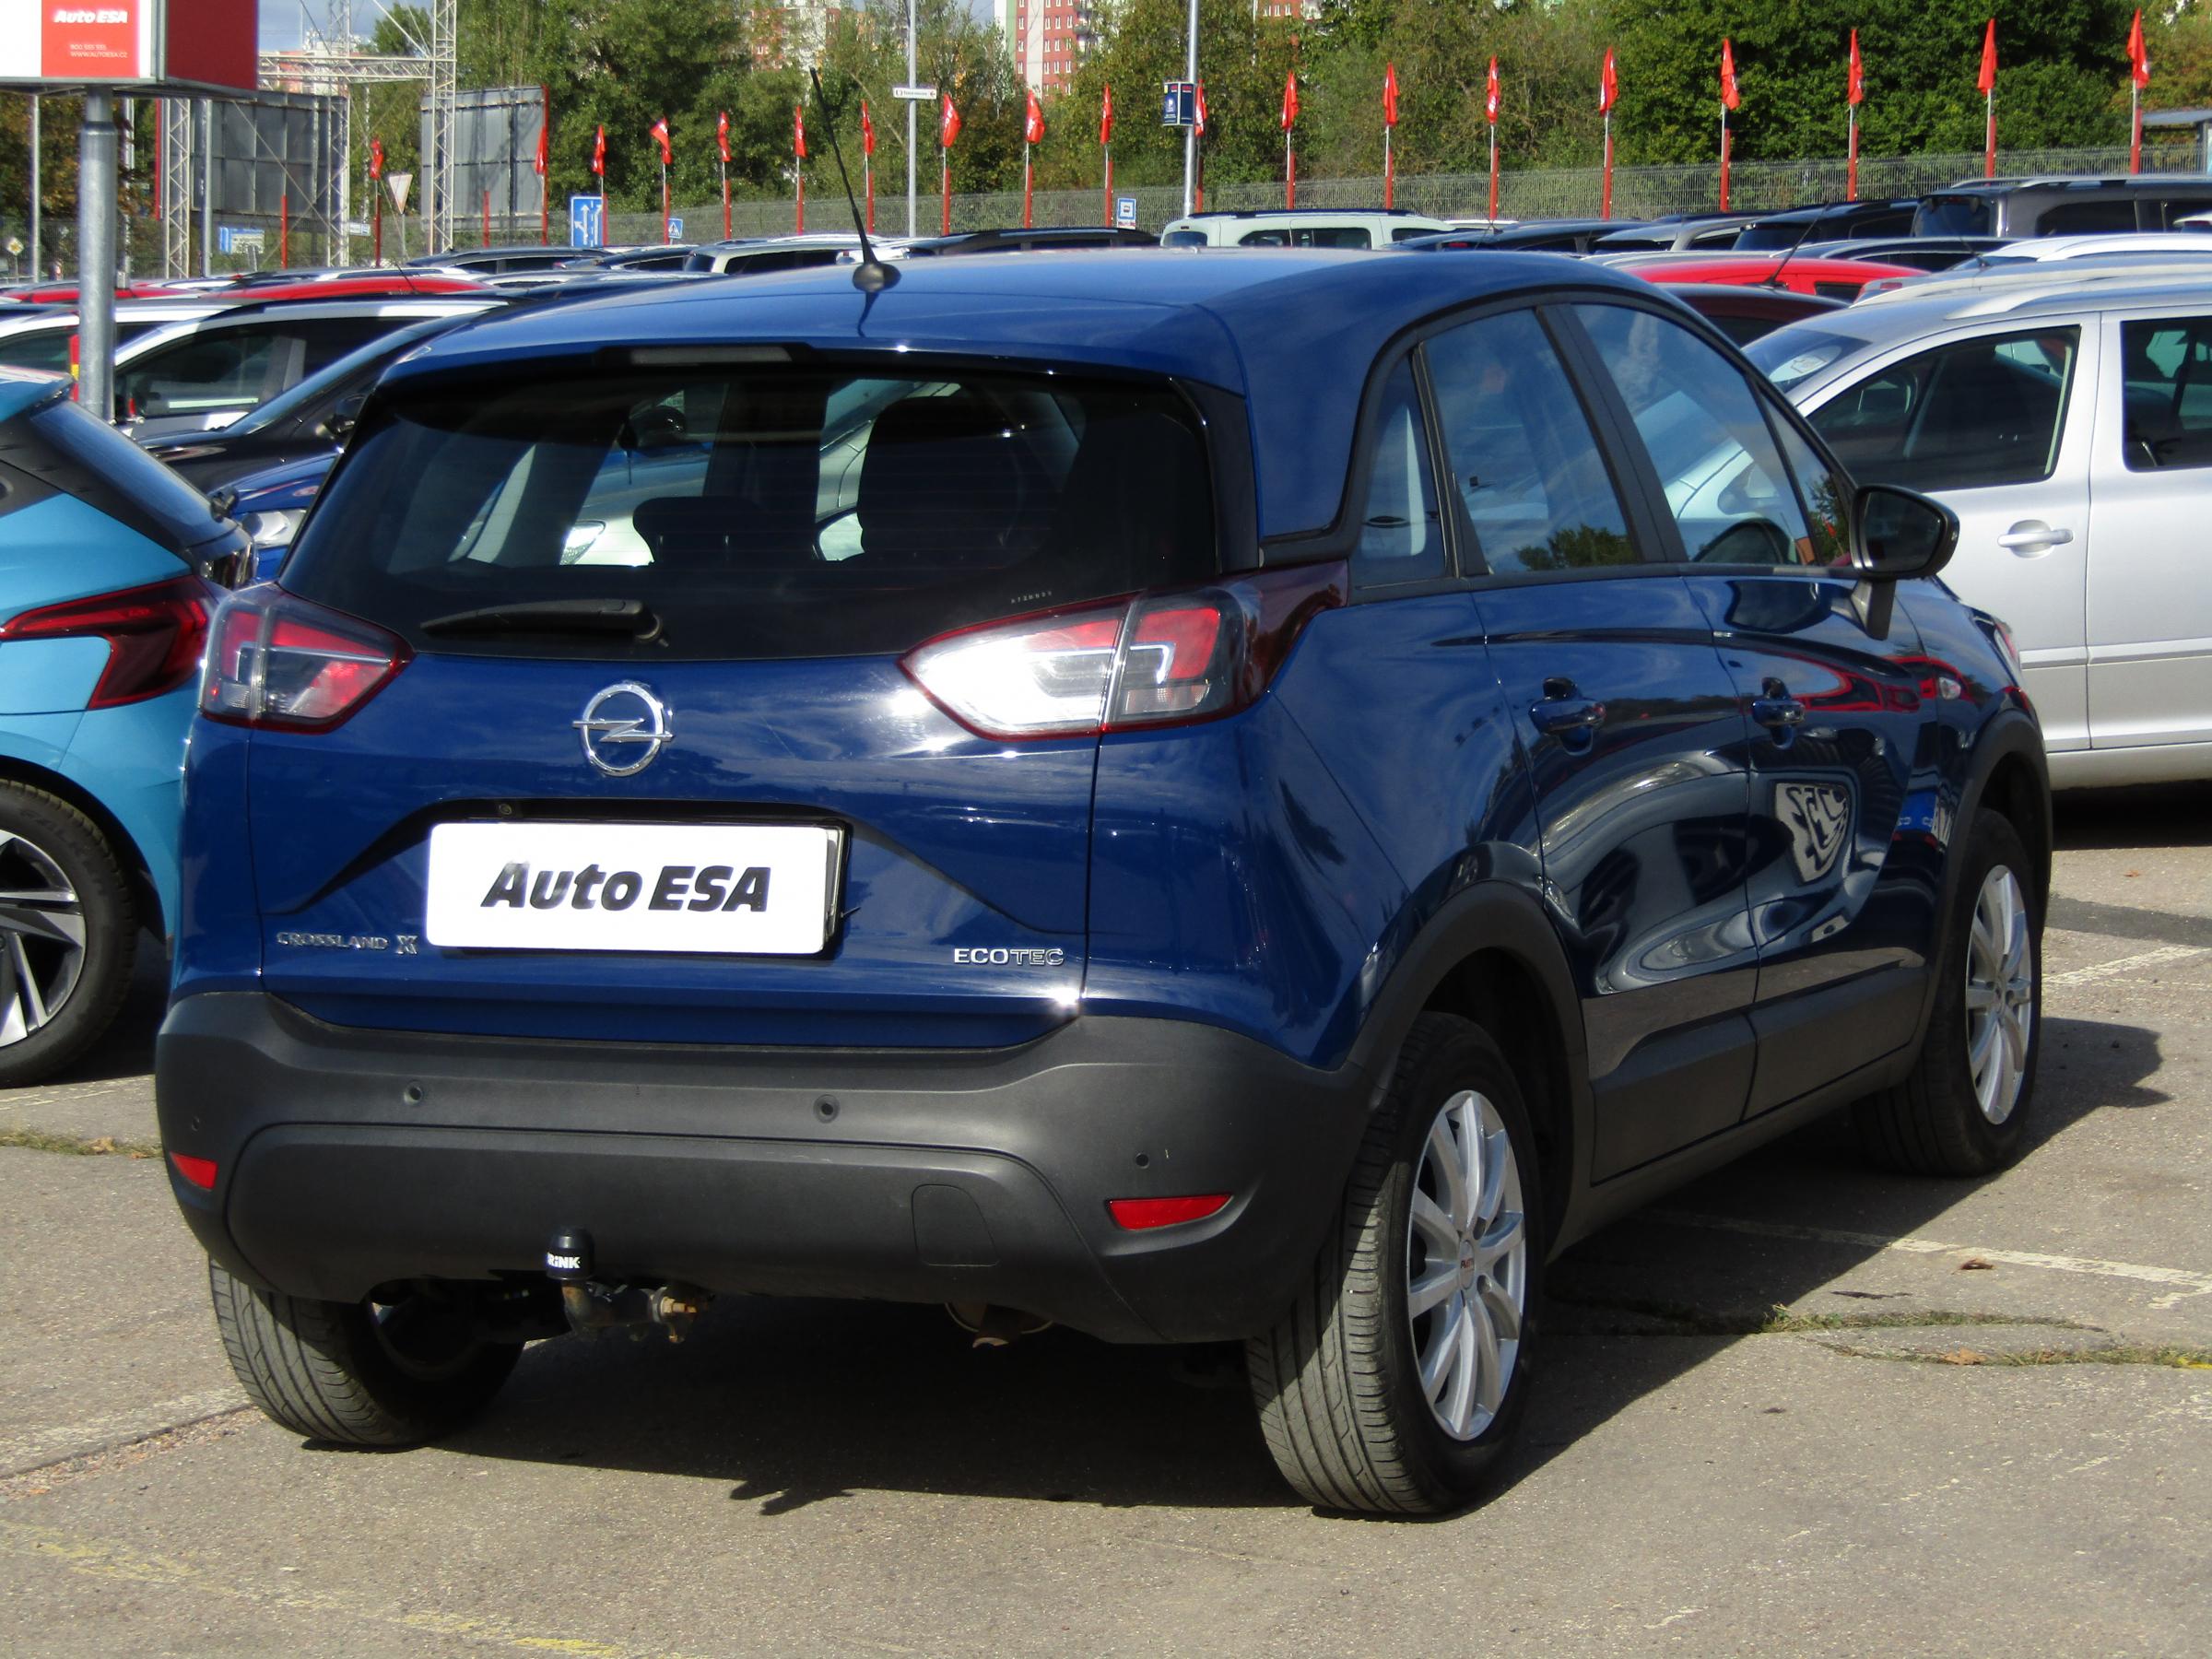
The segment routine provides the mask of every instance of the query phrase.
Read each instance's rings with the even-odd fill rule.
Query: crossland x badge
[[[603,688],[587,702],[580,718],[572,723],[580,734],[584,756],[593,766],[607,776],[625,777],[640,772],[654,759],[672,736],[672,719],[665,704],[644,686],[625,680]]]

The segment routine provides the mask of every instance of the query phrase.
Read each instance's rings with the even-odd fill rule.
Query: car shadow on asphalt
[[[2188,782],[2060,794],[2054,799],[2055,844],[2060,851],[2188,848],[2212,845],[2212,783]]]
[[[870,1489],[1063,1501],[1122,1508],[1285,1508],[1298,1501],[1277,1477],[1256,1427],[1237,1348],[1120,1347],[1059,1330],[980,1352],[939,1309],[724,1298],[687,1343],[562,1340],[533,1347],[490,1413],[444,1447],[465,1455],[656,1474],[729,1484],[727,1497],[771,1517]],[[1918,1236],[1980,1183],[1895,1176],[1863,1160],[1842,1119],[1831,1117],[1753,1153],[1569,1251],[1553,1267],[1548,1359],[1522,1440],[1492,1494],[1512,1487],[1613,1418],[1758,1329],[1777,1306],[1800,1304],[1897,1239]],[[2050,1019],[2030,1158],[2090,1113],[2157,1103],[2158,1036],[2136,1027]],[[1849,1238],[1768,1237],[1669,1219],[1679,1217],[1781,1222]]]

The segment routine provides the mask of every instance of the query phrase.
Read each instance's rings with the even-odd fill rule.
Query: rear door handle
[[[1806,718],[1806,706],[1795,699],[1785,697],[1763,697],[1753,700],[1750,707],[1751,718],[1755,723],[1774,730],[1783,730],[1803,726]]]
[[[1553,735],[1595,727],[1604,721],[1606,712],[1604,703],[1584,698],[1570,697],[1549,699],[1532,706],[1531,719],[1540,732]]]
[[[2050,526],[2039,521],[2021,521],[1997,538],[1998,545],[2021,556],[2032,556],[2072,541],[2073,534],[2069,528]]]

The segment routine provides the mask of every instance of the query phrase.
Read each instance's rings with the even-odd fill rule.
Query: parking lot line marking
[[[2212,956],[2212,947],[2168,946],[2136,955],[2047,975],[2045,988],[2087,983],[2119,976],[2147,968]]]
[[[1983,1246],[1969,1246],[1912,1237],[1897,1237],[1803,1225],[1665,1210],[1643,1211],[1647,1218],[1664,1223],[1768,1237],[1839,1244],[1917,1254],[1947,1255],[2050,1271],[2104,1277],[2172,1288],[2149,1305],[2162,1310],[2183,1299],[2212,1293],[2212,1274],[2192,1270]]]
[[[164,1589],[182,1589],[196,1596],[219,1598],[255,1608],[319,1615],[443,1637],[474,1645],[585,1655],[593,1659],[646,1659],[646,1651],[618,1643],[534,1634],[495,1615],[461,1616],[432,1610],[407,1610],[364,1604],[340,1592],[311,1590],[277,1593],[237,1583],[180,1558],[157,1555],[100,1538],[72,1534],[57,1528],[0,1519],[0,1553],[55,1563],[70,1572]]]
[[[18,1475],[69,1457],[92,1454],[139,1441],[243,1408],[248,1404],[242,1393],[232,1388],[191,1395],[80,1422],[34,1430],[0,1441],[0,1477]]]

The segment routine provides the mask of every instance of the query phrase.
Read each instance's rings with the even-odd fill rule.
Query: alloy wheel
[[[1528,1237],[1519,1171],[1509,1134],[1495,1104],[1477,1091],[1462,1090],[1446,1100],[1432,1121],[1418,1163],[1408,1221],[1406,1300],[1420,1390],[1438,1425],[1454,1440],[1472,1441],[1488,1428],[1503,1403],[1518,1357],[1528,1287]]]
[[[1968,1065],[1976,1100],[1984,1118],[1993,1125],[2005,1124],[2017,1107],[2025,1077],[2036,1009],[2035,972],[2027,907],[2019,882],[2010,868],[2000,864],[1988,871],[1977,898],[1969,942],[1965,1001]]]
[[[55,858],[23,836],[0,831],[0,988],[4,988],[5,1006],[0,1007],[0,1048],[18,1043],[49,1024],[63,1009],[82,977],[86,954],[86,928],[81,899]]]

